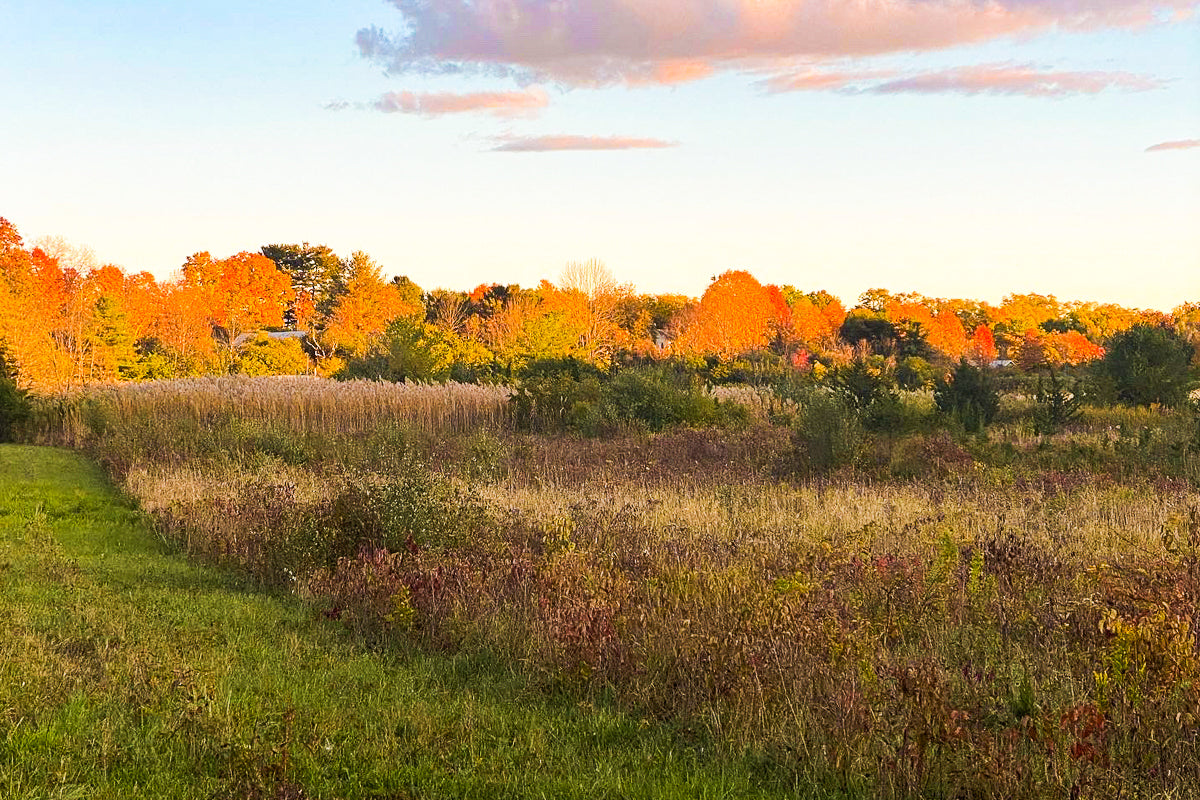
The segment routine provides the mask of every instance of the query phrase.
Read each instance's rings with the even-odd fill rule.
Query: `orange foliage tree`
[[[1046,335],[1046,343],[1052,366],[1077,365],[1096,360],[1104,356],[1104,348],[1092,342],[1085,336],[1077,331],[1068,331],[1061,333],[1057,332]]]
[[[846,317],[846,310],[840,301],[824,292],[805,294],[796,293],[791,299],[792,327],[799,342],[811,350],[829,350],[838,344],[838,333]]]
[[[400,317],[421,320],[425,315],[425,307],[404,297],[397,286],[383,280],[379,266],[364,252],[354,252],[346,264],[346,285],[344,293],[338,297],[323,331],[316,338],[327,354],[339,351],[350,357],[364,357],[380,339],[390,323]]]
[[[969,345],[967,334],[965,329],[958,317],[954,313],[943,311],[931,317],[926,338],[929,344],[952,360],[957,361],[967,354]]]
[[[617,348],[625,338],[618,322],[618,309],[621,301],[632,294],[631,288],[618,283],[607,266],[602,262],[594,259],[584,262],[569,262],[564,268],[561,278],[561,291],[548,293],[547,301],[559,308],[570,325],[578,331],[580,355],[586,360],[601,365],[608,364]]]
[[[987,366],[997,359],[998,351],[993,333],[987,325],[981,324],[974,329],[968,348],[968,356],[979,366]]]
[[[714,354],[724,359],[730,359],[744,353],[765,347],[768,343],[776,313],[767,290],[752,275],[744,271],[727,271],[710,284],[702,297],[693,317],[680,334],[675,346],[682,352],[689,354]]]
[[[221,260],[213,259],[209,253],[201,252],[189,257],[183,266],[184,283],[203,295],[211,324],[220,331],[221,336],[231,355],[239,335],[266,327],[282,325],[285,311],[295,296],[289,277],[277,268],[273,261],[258,253],[242,252]]]

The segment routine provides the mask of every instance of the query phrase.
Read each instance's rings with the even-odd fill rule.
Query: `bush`
[[[395,381],[429,381],[437,382],[478,378],[492,363],[493,355],[480,344],[428,323],[399,318],[390,325],[385,334],[385,347],[387,352],[388,378]]]
[[[864,357],[832,370],[829,383],[847,402],[850,406],[859,411],[865,411],[875,403],[894,399],[896,395],[896,385],[893,369],[887,360],[878,356]]]
[[[656,432],[678,425],[704,426],[745,424],[749,413],[739,405],[719,402],[705,393],[701,387],[686,376],[661,367],[627,369],[610,376],[590,364],[572,358],[539,360],[531,363],[522,372],[511,400],[517,424],[527,429],[548,430],[571,430],[588,435],[597,435],[624,428]]]
[[[241,349],[233,367],[236,373],[253,377],[279,375],[298,375],[311,373],[313,365],[298,338],[277,339],[264,332],[260,332]]]
[[[916,356],[911,356],[901,361],[896,370],[896,381],[901,388],[911,391],[925,389],[933,386],[937,377],[937,372],[931,363],[923,358]]]
[[[314,569],[334,566],[340,559],[351,558],[363,552],[382,551],[400,553],[421,549],[440,550],[467,548],[480,542],[479,533],[490,519],[481,501],[470,491],[449,479],[436,474],[412,457],[406,456],[393,464],[387,476],[350,472],[340,476],[334,495],[327,505],[300,513],[298,521],[278,547],[280,558],[295,575],[303,575]]]
[[[1041,436],[1058,432],[1066,425],[1077,420],[1083,413],[1078,381],[1069,391],[1055,370],[1051,370],[1046,380],[1039,376],[1035,396],[1037,404],[1034,413],[1034,431]]]
[[[610,425],[642,428],[656,432],[678,425],[698,426],[745,423],[749,417],[744,408],[733,404],[722,404],[705,394],[697,384],[690,384],[664,371],[655,369],[618,372],[604,387],[604,418]]]
[[[868,356],[839,367],[832,372],[829,381],[830,385],[859,416],[862,423],[868,430],[894,432],[911,429],[912,417],[901,400],[897,390],[896,373],[893,361],[879,356]]]
[[[592,413],[601,396],[601,381],[604,375],[598,368],[577,359],[569,358],[541,359],[530,363],[521,371],[510,402],[513,408],[515,421],[521,428],[540,430],[560,430],[581,425]]]
[[[791,470],[803,476],[822,475],[838,469],[855,465],[865,453],[868,439],[859,414],[841,394],[823,390],[815,390],[804,399],[796,416],[792,434]]]
[[[983,369],[974,366],[963,359],[948,378],[939,379],[935,387],[934,397],[938,408],[944,415],[969,432],[980,432],[993,421],[999,409],[999,396],[988,375]]]
[[[1137,325],[1113,337],[1103,359],[1095,366],[1095,374],[1101,395],[1125,404],[1143,406],[1158,404],[1173,406],[1181,404],[1187,397],[1192,377],[1190,362],[1194,351],[1188,341],[1169,328],[1146,325]]]
[[[22,424],[29,418],[31,411],[30,403],[26,392],[18,386],[16,371],[4,351],[0,348],[0,442],[14,441]]]

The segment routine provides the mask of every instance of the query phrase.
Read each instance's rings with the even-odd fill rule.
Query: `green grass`
[[[372,653],[349,640],[335,624],[316,619],[293,598],[258,593],[233,574],[189,563],[160,541],[141,514],[118,495],[97,467],[68,451],[0,445],[0,798],[223,798],[666,797],[717,798],[779,795],[760,783],[752,762],[710,757],[701,743],[609,708],[583,706],[530,689],[519,676],[478,658],[454,658],[417,652]]]

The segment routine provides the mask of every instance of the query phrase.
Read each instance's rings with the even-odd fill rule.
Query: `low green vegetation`
[[[443,656],[395,646],[382,651],[366,649],[338,624],[316,617],[292,596],[255,589],[237,574],[186,562],[156,535],[144,516],[117,495],[98,469],[68,451],[7,445],[0,447],[0,680],[0,796],[9,800],[52,798],[285,798],[754,797],[767,791],[766,777],[747,762],[712,759],[701,738],[671,732],[644,719],[562,695],[533,690],[508,668],[481,655]]]

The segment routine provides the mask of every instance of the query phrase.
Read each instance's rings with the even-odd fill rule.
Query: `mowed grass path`
[[[416,652],[381,654],[367,651],[290,598],[256,592],[228,572],[189,563],[157,539],[143,517],[114,491],[98,468],[70,451],[0,445],[0,798],[437,798],[458,797],[701,798],[779,796],[761,785],[752,763],[708,758],[699,744],[684,744],[670,731],[612,710],[582,706],[536,692],[498,665]]]

